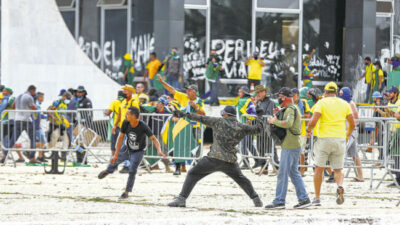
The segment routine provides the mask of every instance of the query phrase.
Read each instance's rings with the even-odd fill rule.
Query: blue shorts
[[[35,131],[36,138],[36,142],[43,143],[47,143],[46,137],[44,132],[43,129],[39,129]]]

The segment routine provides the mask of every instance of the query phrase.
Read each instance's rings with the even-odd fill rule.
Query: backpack
[[[291,128],[287,129],[279,127],[275,125],[270,125],[271,135],[276,145],[281,145],[286,136],[287,132],[288,129],[292,134],[297,136],[301,134],[300,133],[296,133],[291,130]],[[276,113],[276,115],[279,120],[283,120],[284,113],[286,109],[282,109]],[[296,120],[297,114],[297,109],[294,107],[290,106],[289,108],[292,108],[294,111],[294,120]]]

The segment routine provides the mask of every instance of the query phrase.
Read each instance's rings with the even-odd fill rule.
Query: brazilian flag
[[[173,147],[174,145],[173,152],[174,157],[191,157],[195,156],[197,151],[199,148],[199,144],[196,140],[193,133],[193,125],[187,119],[181,118],[175,125],[172,131]],[[188,160],[178,159],[174,161],[178,163],[179,163],[187,161]]]

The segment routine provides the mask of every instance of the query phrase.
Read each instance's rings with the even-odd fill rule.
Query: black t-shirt
[[[125,143],[129,151],[140,151],[145,149],[146,145],[146,136],[149,137],[153,136],[153,134],[147,124],[140,120],[138,126],[134,127],[136,128],[131,127],[130,122],[126,120],[125,120],[122,125],[121,132],[125,134],[126,136],[126,143]]]

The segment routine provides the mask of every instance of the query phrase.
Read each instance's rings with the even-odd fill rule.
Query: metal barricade
[[[88,158],[93,159],[98,163],[108,163],[111,156],[111,146],[112,128],[114,124],[113,116],[107,116],[105,113],[107,109],[77,109],[77,121],[74,125],[72,130],[72,134],[74,138],[72,147],[76,151],[77,161],[86,164]]]
[[[247,167],[254,173],[253,167],[248,159],[254,160],[254,168],[260,167],[258,174],[262,174],[261,172],[265,170],[270,164],[275,170],[279,163],[280,162],[276,163],[277,160],[276,147],[270,135],[264,129],[260,134],[254,135],[248,135],[240,142],[239,146],[241,158],[241,162],[243,163],[243,167]],[[242,114],[240,119],[242,123],[253,125],[255,115]],[[267,116],[263,117],[263,122],[267,125]]]
[[[176,163],[182,163],[188,161],[195,161],[202,157],[203,151],[203,141],[204,127],[202,124],[182,118],[178,119],[169,114],[143,113],[141,115],[143,121],[148,124],[153,133],[160,143],[162,151],[168,156],[164,159],[158,155],[154,143],[148,140],[147,149],[144,156],[149,167],[155,166],[160,160],[167,166],[172,159]]]
[[[388,174],[393,180],[395,185],[400,189],[400,186],[396,177],[400,177],[400,121],[387,121],[385,126],[386,134],[388,134],[384,136],[384,142],[386,143],[386,147],[383,152],[384,162],[386,172],[380,181],[376,188],[379,188],[380,185],[385,179]]]
[[[58,110],[44,110],[40,111],[36,110],[5,110],[2,112],[1,129],[1,145],[2,151],[5,156],[4,161],[4,165],[10,158],[16,167],[16,161],[14,158],[13,152],[18,153],[22,158],[21,150],[27,158],[31,160],[35,159],[36,153],[37,151],[41,159],[50,159],[51,163],[44,162],[45,172],[52,173],[63,173],[66,165],[66,154],[72,150],[69,147],[71,142],[71,138],[68,134],[67,130],[71,123],[67,120],[66,113],[76,114],[76,111]],[[62,171],[58,170],[59,162],[63,169]],[[50,170],[46,169],[51,166]]]

